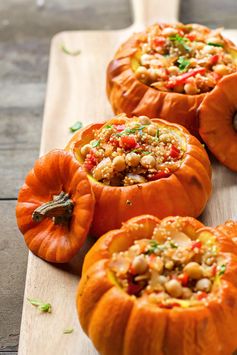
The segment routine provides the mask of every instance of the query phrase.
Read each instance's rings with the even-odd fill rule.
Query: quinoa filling
[[[213,89],[217,83],[223,76],[236,72],[237,66],[234,56],[234,50],[224,39],[221,34],[221,29],[210,30],[209,28],[195,24],[186,24],[178,23],[174,25],[164,24],[156,24],[148,28],[141,37],[137,53],[132,60],[132,67],[137,78],[144,83],[158,90],[163,91],[181,93],[192,95],[204,93]]]
[[[120,118],[110,121],[98,130],[94,130],[94,139],[80,147],[80,155],[82,155],[84,168],[89,172],[94,179],[104,184],[114,186],[126,186],[143,183],[169,177],[173,172],[179,168],[184,158],[186,143],[184,136],[180,131],[162,124],[154,122],[145,116],[135,117],[129,120],[123,119]]]
[[[197,239],[193,239],[175,226],[179,223],[178,218],[172,225],[162,221],[155,229],[150,239],[143,239],[137,240],[125,251],[113,253],[109,263],[109,268],[117,285],[130,295],[137,297],[144,297],[161,308],[186,307],[194,306],[206,301],[211,298],[216,297],[213,291],[214,287],[226,270],[226,263],[222,256],[218,255],[218,248],[215,242],[215,237],[211,238],[206,238],[201,236]]]

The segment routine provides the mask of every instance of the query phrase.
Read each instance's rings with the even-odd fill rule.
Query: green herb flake
[[[179,57],[177,61],[177,62],[179,65],[179,69],[183,71],[190,65],[190,60],[187,59],[183,57]]]
[[[82,128],[83,125],[82,122],[78,121],[76,122],[69,128],[71,132],[75,132]]]
[[[181,37],[181,36],[177,34],[174,36],[170,36],[169,39],[174,42],[176,42],[183,46],[184,49],[188,52],[192,51],[191,50],[191,49],[187,44],[187,42],[189,42],[188,38]]]
[[[114,128],[113,127],[113,125],[107,125],[103,128],[108,129]]]
[[[170,245],[172,249],[173,248],[177,249],[178,248],[176,244],[172,241],[170,241]]]
[[[157,253],[155,252],[159,249],[159,245],[157,241],[155,240],[150,240],[150,245],[146,251],[145,250],[145,254],[149,255],[152,254]]]
[[[81,54],[81,50],[71,51],[66,48],[64,44],[61,45],[61,50],[66,54],[72,56],[77,56]]]
[[[65,334],[69,334],[73,333],[74,329],[72,328],[68,328],[64,329],[63,333]]]
[[[40,300],[36,299],[32,299],[28,298],[27,299],[32,305],[37,307],[39,310],[39,311],[47,313],[51,313],[52,309],[52,307],[50,303],[45,303]]]
[[[218,43],[208,42],[207,45],[217,47],[222,47],[223,49],[223,45]]]
[[[91,145],[94,149],[96,147],[100,144],[100,140],[96,140],[92,142]]]
[[[148,155],[152,153],[150,152],[144,151],[140,152],[144,155]]]
[[[224,264],[222,264],[219,269],[219,271],[218,275],[221,276],[225,273],[226,269],[226,265]]]

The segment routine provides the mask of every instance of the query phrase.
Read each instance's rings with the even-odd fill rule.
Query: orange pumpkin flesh
[[[99,236],[108,231],[119,227],[121,223],[132,217],[145,213],[152,214],[160,218],[166,217],[168,215],[187,215],[196,217],[200,215],[204,208],[211,192],[211,169],[208,157],[202,146],[196,138],[192,136],[181,126],[157,119],[152,120],[173,130],[186,141],[186,151],[181,166],[168,177],[153,181],[137,185],[125,186],[108,186],[98,182],[88,174],[96,200],[95,211],[91,230],[92,234]],[[80,154],[80,148],[94,138],[92,130],[101,128],[103,123],[88,126],[78,131],[67,145],[66,149],[73,153],[80,163],[83,164],[83,160]],[[126,118],[119,116],[106,122],[106,125],[114,123],[121,124],[125,122]]]
[[[232,74],[222,79],[215,88],[203,101],[199,109],[199,126],[200,124],[199,132],[203,140],[210,150],[220,162],[232,170],[237,172],[237,120],[236,116],[237,108],[237,93],[235,89],[237,81],[237,74]]]
[[[33,253],[45,260],[52,262],[61,263],[68,262],[78,251],[82,245],[87,235],[93,215],[94,205],[94,198],[90,184],[85,173],[81,170],[80,166],[73,156],[63,150],[53,150],[35,162],[34,168],[28,174],[22,187],[19,192],[18,200],[16,208],[16,214],[18,226],[24,236],[26,244]],[[64,213],[68,210],[68,214]]]
[[[198,129],[197,110],[204,98],[210,94],[204,93],[192,95],[173,92],[160,91],[140,81],[136,76],[133,67],[136,63],[136,55],[139,45],[144,35],[143,33],[135,33],[125,42],[118,49],[114,57],[109,64],[107,70],[107,95],[112,106],[114,113],[117,114],[125,112],[129,117],[142,115],[146,115],[151,118],[158,117],[173,122],[178,123],[184,126],[193,134],[199,137]],[[228,52],[231,54],[232,58],[236,61],[236,57],[237,49],[233,43],[227,39],[223,39],[225,46],[229,48]]]
[[[165,220],[172,224],[177,218],[182,222],[180,231],[187,233],[191,239],[202,238],[208,242],[212,238],[218,249],[218,253],[226,262],[225,272],[214,282],[210,297],[194,306],[190,307],[188,303],[184,306],[165,309],[149,302],[143,296],[139,297],[131,296],[117,284],[111,275],[109,264],[111,257],[114,252],[126,251],[136,239],[151,238],[151,233],[160,222],[157,218],[147,215],[132,218],[123,225],[120,230],[116,230],[109,232],[99,239],[86,256],[83,268],[82,278],[79,285],[77,295],[77,306],[79,318],[83,329],[93,342],[98,351],[103,355],[119,355],[123,354],[130,355],[136,354],[143,355],[174,354],[181,355],[185,354],[220,355],[231,354],[237,347],[236,333],[237,329],[236,319],[237,315],[237,247],[230,237],[224,233],[225,227],[213,229],[205,227],[199,222],[193,218],[171,217]],[[236,223],[231,226],[236,229]]]

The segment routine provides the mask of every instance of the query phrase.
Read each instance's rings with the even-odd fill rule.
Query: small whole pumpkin
[[[199,137],[198,129],[197,110],[201,103],[222,76],[236,71],[236,59],[237,47],[230,41],[222,37],[218,30],[212,31],[207,27],[195,24],[185,24],[178,23],[174,25],[159,23],[149,27],[143,32],[134,34],[120,46],[107,68],[107,94],[115,114],[125,112],[130,118],[134,115],[146,115],[152,118],[158,117],[183,125],[193,134]],[[227,62],[233,61],[233,68],[226,67],[226,62],[221,60],[223,53],[228,57]],[[202,75],[206,77],[202,81]]]
[[[120,229],[108,232],[98,240],[85,257],[82,274],[77,293],[77,308],[80,322],[84,331],[91,339],[98,352],[103,355],[135,355],[158,355],[164,353],[168,355],[199,355],[221,355],[232,354],[237,347],[237,322],[237,247],[232,238],[237,228],[234,222],[229,223],[225,234],[225,225],[214,228],[206,227],[192,217],[169,217],[161,221],[154,216],[142,215],[125,222]]]
[[[199,132],[204,142],[217,159],[223,164],[230,169],[237,172],[237,95],[236,91],[237,77],[237,73],[235,73],[223,78],[214,89],[203,101],[198,110],[199,116]]]
[[[19,192],[16,210],[17,224],[24,237],[26,243],[29,248],[34,254],[47,261],[58,263],[68,262],[78,251],[84,242],[92,220],[95,202],[93,193],[85,172],[81,168],[79,164],[70,153],[60,150],[53,150],[36,161],[34,166],[27,176],[24,184]]]
[[[157,173],[158,177],[151,176],[149,181],[139,183],[140,179],[132,185],[122,186],[112,186],[97,180],[92,175],[91,171],[87,171],[96,200],[94,216],[91,229],[92,234],[99,236],[111,229],[117,228],[125,221],[130,218],[143,213],[149,213],[161,218],[171,215],[187,215],[195,217],[199,216],[203,210],[211,193],[211,166],[205,150],[197,139],[189,134],[186,129],[181,126],[158,119],[150,120],[146,117],[129,119],[124,115],[120,115],[104,123],[92,124],[76,132],[65,149],[74,154],[80,164],[86,168],[95,161],[94,156],[104,151],[101,140],[95,138],[96,132],[105,132],[105,146],[107,150],[108,142],[114,144],[126,143],[133,144],[130,148],[126,145],[124,149],[118,147],[116,152],[121,151],[122,157],[136,151],[136,159],[138,154],[148,154],[140,160],[140,165],[131,169],[145,170],[141,165],[147,158],[153,162],[148,152],[142,152],[139,141],[134,141],[147,136],[146,129],[148,133],[155,124],[162,130],[172,133],[171,141],[176,138],[181,141],[184,147],[180,166],[168,175],[163,170]],[[164,147],[161,137],[148,136],[160,144],[160,150]],[[168,160],[165,166],[172,167],[172,162]],[[82,154],[86,148],[88,153],[85,158]],[[89,162],[87,156],[91,159],[92,152],[94,160]],[[137,120],[148,124],[140,124]],[[142,129],[144,130],[142,135],[139,134]],[[131,124],[136,128],[129,128]],[[108,131],[114,130],[113,134]],[[173,153],[176,153],[175,147]],[[154,171],[154,168],[148,170]]]

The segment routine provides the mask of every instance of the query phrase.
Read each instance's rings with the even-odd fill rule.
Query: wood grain
[[[64,32],[55,36],[52,42],[51,48],[49,76],[41,145],[41,155],[55,147],[63,147],[70,137],[68,127],[77,120],[82,121],[84,125],[95,121],[100,121],[110,117],[112,113],[105,95],[105,68],[115,49],[134,29],[140,28],[150,21],[149,14],[155,13],[149,10],[149,4],[154,10],[154,3],[158,14],[162,12],[163,1],[154,0],[146,2],[146,13],[142,7],[145,2],[133,0],[136,5],[136,18],[138,19],[132,27],[124,30],[103,32]],[[35,257],[30,253],[29,258],[24,301],[19,351],[19,355],[38,355],[42,353],[46,355],[51,355],[56,353],[72,355],[76,354],[83,355],[92,355],[97,353],[88,338],[82,332],[77,317],[75,307],[75,293],[79,278],[83,256],[88,246],[70,264],[60,268],[49,264]],[[215,162],[214,167],[214,193],[202,218],[207,223],[214,225],[222,222],[227,218],[236,216],[237,212],[234,200],[237,195],[236,176]],[[52,314],[38,314],[36,309],[26,301],[26,297],[40,298],[52,304],[53,309]],[[177,10],[177,1],[169,0],[165,3],[173,9],[162,20],[174,19],[174,6]],[[70,51],[81,50],[81,55],[74,57],[67,55],[61,50],[62,43]],[[73,327],[75,331],[71,334],[63,334],[63,330],[69,327]]]

